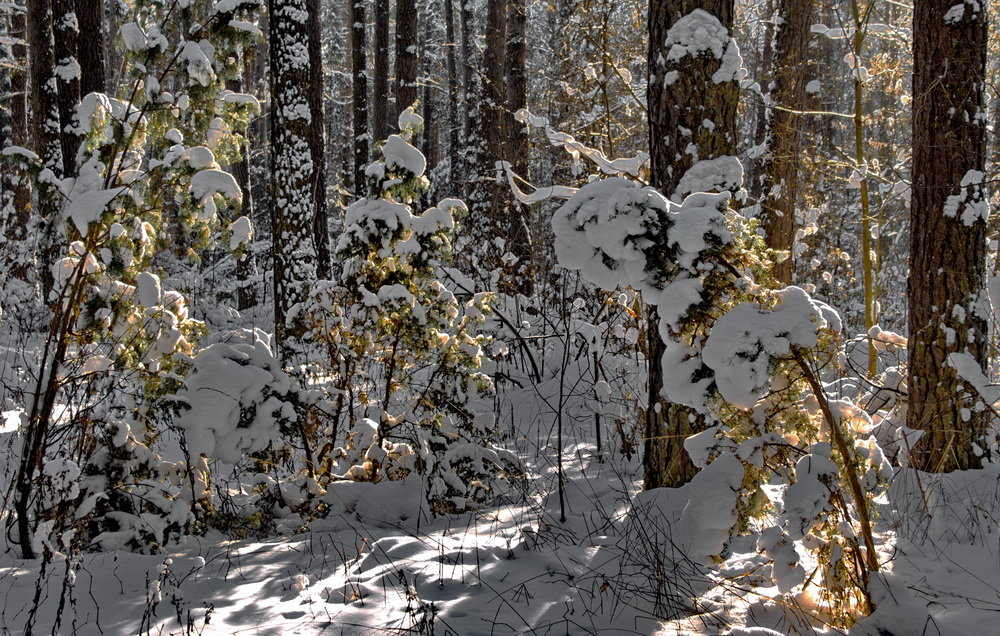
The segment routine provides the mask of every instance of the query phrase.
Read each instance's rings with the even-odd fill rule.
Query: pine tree
[[[652,0],[649,5],[648,106],[651,165],[650,183],[676,202],[691,192],[711,190],[736,190],[741,186],[742,172],[735,157],[736,132],[735,125],[738,90],[739,55],[730,38],[734,12],[734,0]],[[646,489],[679,485],[691,479],[696,471],[683,446],[684,440],[699,429],[701,417],[688,408],[663,402],[660,396],[663,383],[662,359],[665,345],[658,331],[655,307],[648,311],[647,352],[649,363],[649,400],[645,415],[644,482]],[[709,34],[706,47],[690,36],[700,28]]]
[[[957,377],[956,367],[964,362],[983,369],[987,361],[987,326],[981,306],[985,272],[987,200],[984,172],[986,129],[984,90],[988,14],[976,4],[955,4],[947,0],[928,0],[914,5],[913,160],[910,239],[908,408],[906,425],[925,432],[912,451],[913,465],[923,470],[946,471],[979,467],[983,461],[976,449],[988,449],[984,439],[990,417],[974,390]]]
[[[316,278],[316,256],[313,241],[315,169],[310,145],[311,111],[307,92],[311,76],[308,42],[308,0],[269,0],[269,39],[271,103],[270,119],[272,235],[273,246],[275,333],[284,359],[289,355],[288,336],[294,336],[297,330],[286,323],[291,308],[306,298],[310,285]]]
[[[795,233],[795,217],[798,189],[798,174],[800,162],[800,130],[805,97],[808,47],[812,12],[812,0],[781,0],[776,21],[777,36],[774,51],[774,69],[769,96],[772,102],[769,112],[767,150],[761,166],[763,222],[768,248],[788,252],[788,258],[776,265],[774,276],[777,281],[787,284],[791,282],[794,269],[792,250]]]

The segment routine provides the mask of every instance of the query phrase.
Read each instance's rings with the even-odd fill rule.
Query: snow
[[[246,216],[241,216],[231,223],[228,228],[230,233],[229,246],[229,250],[235,250],[242,246],[249,244],[253,238],[253,226],[251,220]]]
[[[681,515],[681,526],[686,538],[685,553],[701,565],[711,565],[717,556],[722,554],[730,536],[730,531],[737,522],[737,497],[744,475],[743,464],[731,453],[723,453],[697,474],[688,486],[688,501]]]
[[[696,161],[682,176],[672,198],[676,201],[681,201],[690,194],[702,192],[738,192],[743,184],[744,176],[743,166],[737,157],[725,155],[716,158]]]
[[[289,380],[272,354],[267,337],[260,332],[243,331],[229,336],[228,341],[213,344],[199,352],[193,359],[194,370],[185,381],[185,389],[179,396],[190,408],[178,419],[177,424],[183,431],[192,462],[200,455],[232,464],[239,462],[246,454],[260,451],[279,439],[279,422],[287,406],[280,396],[290,387]]]
[[[773,358],[789,355],[791,347],[809,348],[818,344],[818,330],[836,325],[836,316],[829,308],[818,305],[799,287],[787,287],[774,293],[778,301],[773,310],[764,310],[756,303],[745,302],[738,305],[718,320],[705,344],[702,354],[704,362],[714,373],[719,392],[729,403],[751,409],[770,384],[770,366]]]
[[[982,171],[974,170],[968,170],[960,182],[960,192],[947,198],[943,208],[943,215],[953,218],[959,216],[964,225],[972,227],[977,221],[987,222],[990,214],[990,205],[986,190],[983,186],[986,178]]]
[[[112,188],[81,192],[72,192],[66,208],[66,213],[72,221],[81,235],[86,235],[90,224],[100,219],[110,203],[128,189],[124,187]]]
[[[696,9],[675,22],[668,31],[665,44],[668,49],[667,60],[676,63],[686,56],[695,57],[707,53],[718,59],[722,59],[730,42],[730,38],[727,30],[716,17],[701,9]]]
[[[383,162],[386,168],[398,168],[412,173],[418,176],[423,175],[427,166],[426,159],[423,154],[399,135],[390,135],[381,149],[384,158]],[[366,170],[366,174],[375,174],[373,167],[378,164],[373,164]]]

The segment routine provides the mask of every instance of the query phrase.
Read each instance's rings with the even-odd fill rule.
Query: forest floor
[[[0,553],[0,634],[22,634],[30,621],[36,634],[452,634],[460,636],[512,634],[841,634],[801,610],[811,599],[800,594],[798,607],[779,596],[768,578],[766,559],[755,552],[753,533],[732,540],[724,561],[708,572],[684,558],[680,514],[687,501],[686,488],[641,492],[641,469],[636,452],[624,457],[617,439],[597,453],[594,421],[565,410],[563,437],[563,498],[559,497],[555,418],[524,395],[509,438],[527,462],[530,476],[524,491],[504,504],[462,515],[429,519],[412,513],[411,492],[383,489],[359,502],[352,514],[333,515],[313,523],[308,532],[264,540],[229,541],[219,536],[190,537],[158,556],[116,552],[84,554],[73,585],[65,587],[67,562],[60,554],[42,570],[41,562],[19,560],[13,548]],[[877,618],[854,628],[853,634],[995,634],[1000,608],[1000,468],[933,477],[902,471],[878,507],[878,531],[887,567],[897,584]],[[16,417],[7,417],[2,436],[5,446],[15,441]],[[556,387],[533,387],[534,397],[555,397]]]

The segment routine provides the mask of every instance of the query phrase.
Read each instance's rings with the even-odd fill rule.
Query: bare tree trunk
[[[26,17],[24,11],[14,9],[10,14],[6,33],[13,41],[7,45],[0,45],[0,94],[7,105],[7,116],[0,119],[0,148],[9,145],[28,146],[27,91],[27,48],[25,44]],[[7,165],[0,173],[0,221],[3,239],[3,254],[9,265],[8,276],[27,282],[30,264],[30,254],[27,242],[31,202],[31,191],[27,171]]]
[[[58,100],[58,107],[60,119],[60,140],[63,158],[62,175],[71,177],[75,172],[76,157],[81,139],[76,128],[76,109],[80,101],[80,84],[81,68],[78,58],[78,21],[75,12],[75,0],[52,0],[53,12],[53,22]]]
[[[105,54],[105,48],[104,0],[75,0],[79,30],[82,35],[78,42],[78,59],[81,70],[80,92],[84,96],[93,92],[105,92],[106,73]]]
[[[506,99],[506,85],[504,79],[504,67],[507,25],[507,8],[508,0],[488,0],[485,33],[485,47],[483,55],[483,71],[485,78],[483,88],[484,102],[483,125],[488,154],[487,161],[489,165],[482,168],[492,175],[494,160],[507,157],[506,146],[507,146],[505,113]]]
[[[311,118],[308,141],[311,154],[313,171],[312,183],[313,221],[313,236],[316,258],[316,274],[323,279],[329,278],[331,261],[328,222],[328,210],[326,186],[325,135],[324,80],[322,49],[322,34],[319,26],[323,0],[308,0],[309,16],[307,25],[308,35],[309,69],[308,99]]]
[[[443,0],[446,32],[446,61],[448,77],[448,145],[449,168],[448,183],[453,188],[455,184],[455,177],[457,173],[457,167],[459,144],[459,136],[461,129],[458,116],[459,83],[456,64],[456,47],[453,0]]]
[[[910,236],[908,409],[907,426],[925,432],[912,451],[913,466],[923,470],[944,471],[981,467],[983,459],[976,447],[987,453],[986,433],[990,422],[990,408],[983,408],[975,390],[958,377],[949,355],[968,354],[980,369],[987,363],[987,323],[977,309],[985,278],[987,194],[983,178],[986,144],[984,109],[984,84],[987,38],[986,6],[957,5],[963,9],[957,17],[950,0],[925,0],[914,5],[913,163]]]
[[[49,0],[27,0],[27,29],[30,58],[32,134],[35,149],[41,158],[44,171],[38,180],[37,207],[34,217],[38,233],[37,254],[43,263],[54,263],[56,236],[62,231],[58,224],[60,207],[55,179],[62,176],[64,164],[60,132],[61,128],[54,68],[52,28],[52,8]],[[50,268],[46,266],[38,269],[43,298],[47,298],[54,284]]]
[[[459,13],[461,33],[461,56],[463,69],[462,78],[462,95],[461,104],[465,112],[461,145],[463,154],[468,152],[468,145],[473,132],[474,116],[475,109],[471,103],[475,94],[476,72],[473,61],[473,39],[474,41],[472,6],[467,0],[459,0],[460,11]],[[468,161],[463,161],[462,173],[467,175],[469,166]]]
[[[698,8],[710,14],[728,31],[733,31],[734,0],[651,0],[648,15],[649,39],[648,62],[649,72],[648,103],[651,167],[650,182],[668,197],[680,198],[678,188],[685,173],[697,162],[735,155],[736,135],[735,121],[738,95],[738,81],[715,81],[713,75],[719,70],[721,61],[713,55],[685,56],[679,62],[671,59],[665,46],[671,26]],[[644,453],[644,485],[647,489],[666,486],[675,487],[688,481],[696,474],[696,469],[683,447],[683,441],[703,427],[703,418],[688,408],[664,402],[661,396],[663,383],[661,362],[665,347],[657,328],[658,318],[653,307],[648,309],[647,342],[649,376]],[[678,148],[690,148],[691,152],[677,153]]]
[[[800,147],[801,111],[804,107],[809,35],[812,22],[812,0],[780,0],[774,62],[774,73],[771,93],[772,105],[769,120],[769,143],[762,167],[762,203],[763,223],[768,247],[788,252],[788,258],[776,265],[773,274],[779,283],[790,284],[795,270],[792,252],[795,232],[795,216],[801,151]]]
[[[527,78],[526,67],[527,57],[526,34],[527,8],[525,0],[509,0],[506,58],[505,62],[507,139],[509,150],[506,156],[515,172],[524,178],[528,178],[529,154],[528,136],[524,126],[515,121],[514,116],[519,110],[527,107]]]
[[[388,137],[390,129],[388,102],[390,98],[389,85],[389,31],[390,13],[389,0],[375,0],[374,17],[374,63],[373,86],[373,129],[374,141],[379,143]]]
[[[356,196],[365,196],[366,188],[364,171],[369,162],[368,94],[366,42],[366,21],[365,0],[348,0],[352,3],[351,22],[352,71],[353,137],[353,154],[354,158],[353,189]]]
[[[316,277],[316,255],[314,250],[315,192],[315,172],[310,144],[311,130],[309,88],[313,75],[310,68],[311,59],[303,59],[288,49],[308,40],[309,0],[269,0],[269,44],[271,103],[270,117],[272,246],[274,279],[275,336],[282,359],[286,362],[293,351],[288,342],[289,338],[297,335],[298,328],[285,322],[291,306],[306,299],[309,287]]]
[[[419,66],[417,34],[419,25],[415,0],[396,0],[396,34],[395,38],[396,70],[396,108],[395,113],[397,117],[402,111],[411,106],[419,98],[417,76]],[[395,122],[390,122],[391,127],[395,127]]]
[[[434,94],[435,87],[426,82],[423,88],[422,105],[424,125],[422,151],[427,160],[427,169],[428,175],[441,161],[439,134],[440,126],[436,114]],[[423,63],[423,72],[425,77],[431,76],[433,71],[432,49],[436,48],[439,44],[433,41],[433,31],[431,27],[431,22],[428,18],[424,25],[424,40],[422,49]],[[433,182],[428,195],[432,195],[437,187]]]
[[[256,293],[254,282],[257,272],[251,243],[243,246],[236,262],[237,293],[236,293],[237,309],[241,311],[253,307],[256,303]],[[229,167],[242,193],[241,213],[252,221],[254,217],[254,200],[251,184],[249,148],[253,145],[253,126],[248,126],[246,134],[248,143],[240,149],[240,160]],[[254,49],[248,48],[244,53],[247,59],[242,75],[235,79],[227,81],[227,89],[237,92],[245,92],[246,77],[252,70],[252,60],[255,54]]]

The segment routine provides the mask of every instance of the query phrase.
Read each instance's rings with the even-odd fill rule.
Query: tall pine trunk
[[[415,0],[397,0],[396,5],[395,65],[396,73],[396,108],[395,112],[396,118],[404,110],[412,105],[419,98],[417,79],[419,64],[417,35],[419,26]],[[390,122],[390,126],[395,128],[395,122]]]
[[[987,193],[983,175],[986,146],[984,87],[987,35],[987,14],[979,5],[956,5],[949,0],[924,0],[914,5],[913,32],[913,158],[910,227],[908,411],[907,426],[925,432],[912,451],[912,464],[922,470],[947,471],[980,467],[983,461],[976,448],[987,450],[985,438],[991,413],[971,386],[959,378],[948,356],[966,353],[980,370],[987,365],[987,325],[980,307],[985,274]],[[955,5],[962,9],[956,16]]]
[[[313,239],[315,248],[317,276],[324,279],[329,278],[331,262],[328,222],[328,209],[326,187],[326,169],[324,85],[325,81],[323,70],[322,39],[320,24],[322,9],[322,0],[308,0],[309,16],[307,23],[308,39],[309,71],[308,98],[311,119],[309,129],[309,145],[312,161],[313,172],[312,183],[313,225]]]
[[[761,169],[763,226],[768,247],[788,252],[788,258],[776,265],[773,273],[778,283],[791,284],[794,271],[794,261],[792,251],[795,233],[795,215],[801,159],[800,134],[802,119],[800,112],[804,109],[808,50],[813,0],[780,0],[774,56],[771,98],[773,106],[769,113],[768,146]]]
[[[365,0],[349,0],[351,4],[352,90],[353,122],[353,176],[352,181],[354,194],[359,197],[365,196],[366,192],[364,171],[369,162],[368,92],[366,42],[366,21]]]
[[[448,183],[453,191],[458,170],[457,164],[461,127],[458,117],[459,83],[456,61],[456,51],[455,22],[453,4],[453,0],[443,0],[446,34],[446,65],[448,76],[448,148],[449,166]]]
[[[685,56],[678,62],[670,58],[667,40],[671,27],[679,20],[699,8],[713,17],[729,32],[733,30],[734,0],[650,0],[648,19],[649,37],[648,62],[649,81],[647,94],[651,164],[650,183],[670,198],[680,199],[684,193],[677,192],[685,173],[700,161],[735,155],[736,143],[735,121],[738,95],[738,81],[715,82],[713,75],[719,70],[721,61],[713,55]],[[700,430],[702,418],[688,408],[665,402],[661,396],[663,381],[662,357],[666,347],[657,328],[658,318],[654,308],[650,307],[647,315],[648,400],[645,416],[644,485],[647,489],[668,486],[679,486],[694,477],[696,469],[683,447],[684,439]],[[691,150],[683,153],[677,152],[678,147]]]
[[[312,75],[310,68],[311,56],[301,54],[309,39],[308,22],[309,0],[269,0],[269,49],[271,104],[270,117],[272,250],[273,254],[275,334],[282,360],[287,361],[292,352],[288,340],[297,334],[298,328],[285,322],[290,310],[296,303],[305,300],[310,285],[316,276],[316,255],[314,249],[314,166],[310,144],[311,112],[308,90]]]
[[[389,113],[389,70],[390,66],[389,51],[389,34],[390,12],[389,0],[375,0],[374,11],[374,53],[373,76],[373,116],[372,129],[375,142],[381,142],[387,138],[390,130]]]
[[[81,68],[80,91],[83,96],[93,92],[105,92],[106,75],[105,50],[104,0],[75,0],[76,14],[79,25],[79,32],[84,35],[78,39],[78,60]]]
[[[81,95],[81,66],[78,59],[78,50],[79,32],[74,0],[52,0],[55,53],[58,105],[60,120],[60,140],[63,158],[63,176],[72,176],[75,172],[76,157],[81,139],[75,121],[76,108],[79,104]]]

